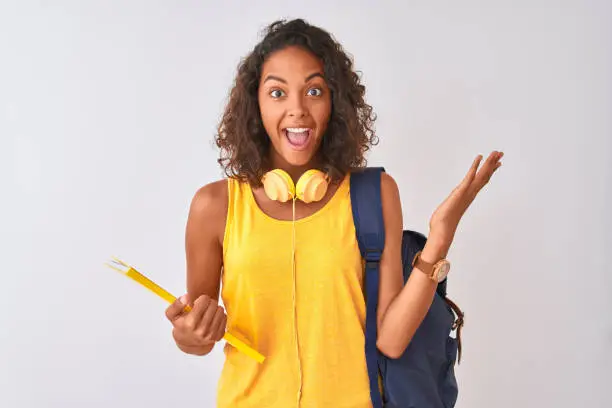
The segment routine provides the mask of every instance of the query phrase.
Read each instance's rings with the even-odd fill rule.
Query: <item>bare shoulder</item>
[[[381,195],[383,218],[386,238],[385,243],[385,252],[394,254],[393,258],[400,253],[395,251],[401,246],[401,242],[403,231],[403,216],[399,188],[394,178],[384,171],[381,176]]]
[[[393,177],[387,172],[382,172],[381,175],[381,188],[382,194],[395,194],[395,193],[399,194],[399,189],[397,183]]]
[[[384,217],[391,216],[397,217],[397,212],[398,210],[401,217],[401,204],[400,197],[399,188],[396,181],[390,174],[386,172],[381,172],[381,197],[383,204],[383,213]],[[394,214],[388,214],[390,213],[396,213]]]
[[[189,225],[196,229],[205,230],[214,235],[220,243],[224,232],[227,214],[228,200],[228,183],[227,179],[222,179],[207,184],[199,188],[195,193],[192,199],[189,212]]]
[[[196,192],[192,200],[191,207],[191,211],[206,215],[218,215],[227,211],[228,197],[227,179],[221,179],[202,186]]]
[[[188,299],[192,302],[200,296],[205,294],[214,299],[218,299],[223,250],[222,246],[228,201],[227,194],[227,180],[219,180],[206,185],[198,189],[192,199],[186,228],[185,241],[187,272]]]

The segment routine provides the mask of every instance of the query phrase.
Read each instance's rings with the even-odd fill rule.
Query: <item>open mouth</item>
[[[312,128],[285,128],[283,131],[290,145],[295,149],[300,150],[306,148],[311,138],[312,132]]]

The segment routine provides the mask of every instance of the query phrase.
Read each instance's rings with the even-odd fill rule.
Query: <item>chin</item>
[[[293,167],[302,167],[306,166],[313,161],[314,156],[314,152],[311,153],[301,152],[298,155],[294,152],[287,152],[282,155],[285,162],[289,165]]]

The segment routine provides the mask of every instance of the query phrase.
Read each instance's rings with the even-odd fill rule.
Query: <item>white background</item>
[[[606,1],[420,1],[384,3],[314,1],[294,3],[270,0],[227,4],[209,1],[0,1],[0,251],[2,256],[0,315],[0,404],[4,407],[212,407],[222,358],[219,347],[206,359],[184,355],[174,347],[163,301],[102,265],[110,256],[119,256],[176,294],[184,292],[184,226],[191,197],[198,187],[221,176],[212,139],[239,61],[259,39],[258,31],[279,17],[302,17],[332,32],[354,56],[378,116],[377,128],[381,142],[369,157],[371,165],[384,165],[400,184],[406,227],[425,232],[431,212],[463,176],[476,154],[505,150],[504,164],[463,220],[451,254],[450,296],[466,311],[464,362],[456,369],[460,384],[459,407],[608,407],[612,340],[612,280],[610,276],[612,161],[612,6]]]

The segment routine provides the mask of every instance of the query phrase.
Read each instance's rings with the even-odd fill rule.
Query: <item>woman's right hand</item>
[[[203,355],[208,354],[213,348],[215,343],[221,340],[225,334],[227,319],[224,309],[213,299],[206,295],[202,295],[196,299],[190,311],[184,310],[188,303],[186,294],[169,306],[166,310],[166,316],[173,326],[173,337],[178,347],[183,351],[190,354]]]

